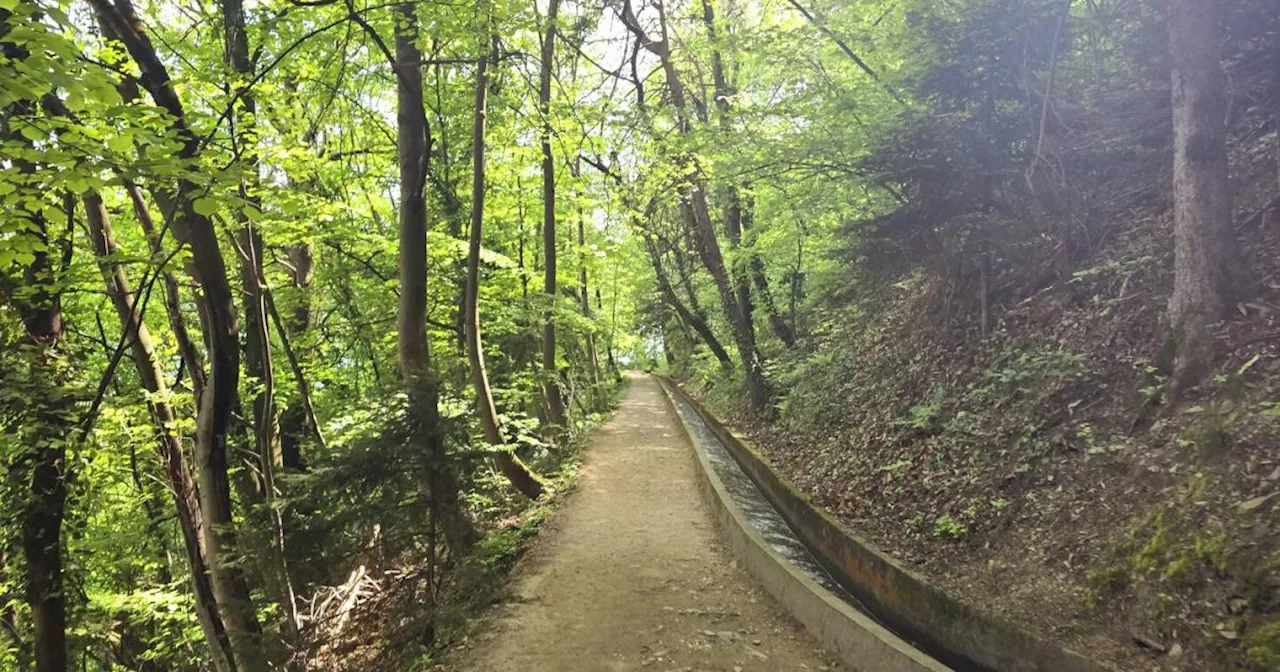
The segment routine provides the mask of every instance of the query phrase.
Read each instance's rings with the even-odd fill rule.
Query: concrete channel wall
[[[664,380],[663,387],[669,407],[677,417],[697,460],[701,484],[724,539],[746,568],[774,598],[778,601],[826,648],[852,669],[870,672],[945,672],[951,669],[933,659],[837,597],[821,586],[777,552],[753,525],[727,489],[706,452],[689,430],[676,406],[671,386]]]
[[[745,519],[735,520],[728,499],[701,450],[696,450],[722,527],[733,548],[744,556],[748,569],[821,641],[839,654],[850,666],[860,670],[927,670],[948,669],[999,672],[1104,672],[1105,667],[1078,654],[1037,639],[1009,623],[965,605],[933,587],[864,540],[858,538],[789,483],[754,446],[725,427],[699,403],[668,380],[663,380],[664,390],[687,401],[833,578],[860,601],[886,628],[833,597],[806,577],[769,564],[789,564],[765,545],[762,551],[748,539],[754,531]],[[888,664],[889,652],[907,644],[894,633],[909,639],[934,658],[915,653],[908,662]],[[811,587],[826,595],[826,600],[802,594]],[[837,602],[842,609],[819,605],[815,602]],[[868,656],[877,649],[886,652],[884,656]]]

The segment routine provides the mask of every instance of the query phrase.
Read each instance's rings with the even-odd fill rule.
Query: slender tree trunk
[[[165,520],[161,505],[157,500],[154,486],[145,480],[138,463],[138,449],[132,442],[129,446],[129,461],[130,475],[148,521],[147,531],[156,546],[157,554],[156,558],[159,562],[156,573],[156,579],[162,584],[172,583],[173,578],[168,539],[165,528]],[[107,279],[108,293],[112,292],[110,279]],[[200,618],[200,605],[197,605],[197,617]],[[122,322],[122,331],[129,328]],[[95,250],[98,246],[94,240]],[[126,624],[123,629],[129,630]]]
[[[36,238],[39,245],[33,247],[34,260],[24,269],[23,284],[26,292],[2,298],[13,303],[26,329],[19,352],[26,361],[25,371],[32,384],[19,411],[23,416],[18,425],[18,441],[28,449],[10,468],[14,473],[28,468],[28,499],[21,504],[21,540],[26,563],[26,598],[30,609],[36,668],[39,672],[63,672],[67,667],[66,602],[62,564],[61,532],[67,495],[66,449],[71,427],[74,399],[67,387],[71,369],[58,349],[64,333],[59,276],[68,270],[70,255],[65,255],[62,266],[56,268],[53,253],[59,246],[49,232],[48,220],[42,212],[25,212],[20,209],[5,214]],[[32,56],[20,41],[4,41],[0,43],[0,52],[10,69]],[[4,111],[15,118],[31,117],[37,112],[36,102],[19,96]],[[14,159],[11,164],[27,178],[37,179],[38,167],[25,159]],[[6,140],[31,148],[31,142],[5,123]],[[11,12],[0,8],[0,39],[11,31]],[[65,198],[68,223],[67,236],[71,235],[74,218],[74,199],[68,194]],[[42,188],[37,183],[24,189]],[[70,250],[70,238],[63,244]]]
[[[745,257],[742,253],[742,235],[745,228],[743,200],[737,184],[730,184],[726,189],[726,208],[725,229],[733,257],[730,266],[730,274],[733,280],[734,291],[747,329],[752,332],[751,339],[755,342],[754,325],[754,309],[750,288],[750,278]],[[725,74],[724,64],[719,45],[714,12],[711,0],[702,0],[703,19],[712,48],[712,69],[713,89],[719,126],[727,138],[733,130],[730,114],[732,107],[731,98],[734,92]]]
[[[517,172],[516,180],[518,199],[517,206],[519,222],[519,232],[517,246],[518,250],[517,267],[520,272],[521,291],[522,305],[527,307],[529,292],[529,275],[526,271],[525,251],[526,237],[525,217],[523,197],[523,188]]]
[[[678,187],[681,213],[688,229],[692,233],[699,258],[713,279],[724,313],[728,320],[742,363],[751,405],[754,410],[767,412],[772,394],[755,343],[753,330],[742,310],[726,267],[710,216],[702,172],[694,156],[686,154],[676,158],[678,174],[690,176]],[[688,135],[693,131],[688,116],[685,90],[671,55],[670,44],[666,34],[665,13],[662,3],[658,5],[662,39],[656,41],[647,35],[639,25],[628,0],[625,0],[623,16],[624,22],[645,48],[659,58],[677,119],[677,128],[681,135]]]
[[[203,291],[201,306],[210,363],[209,379],[201,396],[197,422],[195,449],[201,511],[205,518],[205,544],[213,590],[220,608],[236,667],[241,672],[263,671],[269,667],[252,599],[239,567],[233,561],[237,547],[228,476],[227,436],[239,380],[239,327],[232,293],[217,233],[210,219],[194,211],[193,199],[202,189],[183,177],[173,192],[157,189],[156,196],[163,209],[171,213],[176,236],[191,246],[195,276]],[[124,0],[90,0],[109,37],[121,41],[141,69],[141,78],[155,102],[169,113],[172,132],[183,143],[177,157],[187,161],[197,156],[201,142],[186,123],[185,112],[168,75],[132,6]]]
[[[722,345],[703,318],[689,310],[680,299],[672,287],[662,264],[661,255],[656,245],[647,235],[645,241],[646,249],[654,269],[660,292],[666,303],[674,309],[682,322],[692,328],[702,339],[723,367],[732,367],[732,361]]]
[[[614,352],[614,346],[616,323],[617,301],[617,269],[615,265],[612,273],[611,300],[612,309],[609,320],[609,327],[606,337],[605,349],[607,366],[615,383],[622,383],[623,377],[618,367]],[[601,290],[597,285],[597,308],[603,312],[604,309]]]
[[[282,464],[279,430],[275,399],[275,376],[269,337],[263,266],[264,245],[261,234],[248,214],[247,209],[259,210],[257,150],[255,146],[256,104],[252,91],[243,91],[236,112],[231,115],[233,126],[232,141],[237,167],[240,171],[239,192],[244,206],[236,209],[238,251],[245,320],[244,361],[246,374],[257,382],[252,400],[257,477],[261,498],[253,515],[258,518],[263,554],[256,556],[269,595],[279,607],[285,634],[291,643],[298,638],[298,613],[287,561],[283,513],[277,503],[276,471]],[[244,9],[242,0],[222,0],[226,62],[237,77],[232,88],[246,85],[254,73],[250,60]]]
[[[137,310],[133,291],[123,268],[111,258],[118,252],[105,206],[98,193],[90,190],[83,198],[89,229],[108,292],[131,346],[133,360],[143,387],[148,393],[148,406],[156,431],[157,449],[174,497],[178,521],[190,567],[196,612],[216,669],[220,672],[233,672],[232,655],[210,581],[201,538],[203,525],[195,486],[187,470],[181,439],[173,430],[178,417],[168,400],[168,390],[149,330]]]
[[[688,227],[684,226],[680,229],[682,248],[669,240],[659,239],[671,253],[678,279],[678,286],[684,289],[689,307],[693,313],[706,320],[707,315],[699,300],[697,291],[692,278],[694,271],[690,267],[698,262],[690,262],[690,254],[696,258],[697,253],[692,234]],[[685,213],[681,212],[681,218]]]
[[[542,41],[539,98],[539,110],[542,117],[541,142],[544,210],[543,232],[544,252],[544,292],[549,302],[544,324],[544,335],[542,347],[543,391],[549,424],[562,428],[567,425],[567,416],[560,390],[556,360],[556,341],[555,306],[557,299],[555,167],[552,150],[551,99],[559,0],[550,0],[545,33]]]
[[[751,331],[751,340],[755,342],[754,323],[754,308],[750,288],[751,280],[743,249],[742,234],[743,207],[738,187],[731,186],[726,189],[727,202],[726,223],[726,233],[733,257],[730,264],[730,270],[734,291],[745,326]]]
[[[487,441],[494,446],[503,447],[506,442],[492,397],[484,360],[479,307],[480,259],[486,183],[485,170],[485,133],[489,59],[497,60],[496,42],[490,58],[479,61],[477,72],[473,134],[473,170],[472,205],[465,287],[464,320],[466,348],[476,400],[477,412]],[[531,499],[536,499],[544,492],[542,484],[513,451],[499,450],[492,454],[501,471],[515,489]]]
[[[403,3],[396,6],[395,56],[396,62],[399,182],[399,271],[401,287],[398,316],[398,345],[401,370],[409,393],[410,409],[415,426],[415,440],[423,445],[428,493],[445,537],[454,553],[460,556],[468,553],[479,536],[461,501],[458,483],[447,457],[438,404],[438,384],[432,371],[426,327],[427,273],[427,217],[425,193],[430,146],[420,64],[422,56],[416,44],[418,25],[413,3]]]
[[[325,449],[324,443],[297,352],[289,345],[286,350],[302,403],[290,405],[281,415],[281,453],[282,467],[288,471],[306,471],[307,461],[304,447],[310,439],[315,439],[321,449]],[[299,292],[299,301],[290,320],[283,324],[275,312],[272,297],[268,294],[268,306],[283,344],[290,342],[289,331],[295,336],[306,334],[315,326],[310,294],[314,273],[314,248],[308,241],[290,247],[288,252],[292,266],[291,273],[293,285]]]
[[[297,422],[300,434],[293,439],[300,443],[303,436],[312,436],[322,451],[327,450],[326,442],[320,428],[314,405],[310,393],[310,388],[299,358],[294,348],[286,327],[275,305],[273,292],[267,287],[265,294],[265,301],[268,312],[275,326],[295,380],[295,384],[299,389],[301,405],[297,414],[300,418]],[[299,445],[289,450],[282,450],[283,465],[286,469],[305,470],[306,463]]]
[[[30,465],[29,495],[22,512],[22,547],[26,562],[27,593],[34,643],[36,669],[40,672],[63,672],[67,666],[66,609],[61,538],[67,492],[66,450],[71,426],[72,398],[67,392],[69,371],[58,348],[64,334],[59,291],[55,289],[60,269],[55,268],[50,251],[58,247],[49,235],[45,216],[36,214],[29,217],[36,236],[45,244],[25,271],[24,285],[35,290],[22,297],[13,297],[25,326],[29,378],[38,384],[33,386],[19,434],[21,442],[29,447],[24,462]],[[19,161],[19,170],[34,173],[34,166]]]
[[[584,218],[581,207],[578,207],[578,216],[577,231],[579,254],[579,276],[581,307],[582,312],[588,323],[585,336],[587,349],[587,356],[592,387],[593,408],[599,408],[603,402],[601,384],[599,361],[594,329],[591,323],[592,317],[589,292]]]
[[[794,349],[796,344],[794,332],[786,320],[779,312],[772,295],[763,262],[759,256],[752,254],[751,269],[752,278],[758,294],[768,316],[771,329],[779,340],[789,349]]]
[[[176,276],[172,271],[164,270],[162,279],[164,283],[166,311],[170,328],[176,340],[180,357],[191,381],[193,396],[198,407],[206,379],[205,360],[190,335],[182,313],[180,287]],[[143,194],[136,184],[126,180],[125,187],[135,215],[138,219],[148,240],[150,252],[154,255],[162,254],[161,241]]]
[[[1243,265],[1235,243],[1225,138],[1225,95],[1219,45],[1220,0],[1171,0],[1169,18],[1172,65],[1172,102],[1175,142],[1173,189],[1174,202],[1175,276],[1169,311],[1176,360],[1169,387],[1174,397],[1202,380],[1212,368],[1215,348],[1209,326],[1228,317]]]
[[[787,349],[795,349],[795,333],[784,317],[779,313],[772,294],[762,259],[754,251],[751,252],[750,273],[760,301],[764,308],[770,323],[771,330]],[[741,223],[744,234],[754,225],[754,201],[749,192],[742,201],[742,214]]]

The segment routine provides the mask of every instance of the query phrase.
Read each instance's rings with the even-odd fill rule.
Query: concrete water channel
[[[714,472],[714,478],[708,478],[711,497],[727,497],[740,512],[742,517],[777,557],[762,560],[758,552],[747,564],[770,591],[823,643],[837,650],[846,663],[857,670],[924,670],[933,672],[950,669],[968,672],[982,669],[964,665],[948,667],[933,659],[915,643],[895,632],[849,591],[829,572],[734,457],[697,409],[681,394],[664,381],[663,386],[673,409],[703,462],[700,467]],[[817,597],[823,590],[850,609],[831,609],[830,601],[796,599],[796,595],[808,592]],[[786,564],[792,569],[777,573],[771,561]],[[808,578],[812,585],[794,579],[796,572]],[[742,553],[743,536],[738,536],[737,550]],[[726,507],[721,510],[731,519],[735,516]],[[772,574],[772,581],[761,574]]]
[[[809,500],[770,465],[766,457],[719,422],[670,381],[661,380],[667,399],[692,444],[707,496],[725,541],[761,584],[818,640],[853,669],[883,672],[1101,672],[1112,669],[1075,652],[1039,638],[972,605],[960,603],[857,536]]]
[[[854,534],[813,503],[776,471],[758,450],[732,432],[669,381],[661,381],[668,400],[694,448],[706,493],[726,541],[756,578],[807,630],[854,669],[882,671],[1037,672],[1102,672],[1110,668],[1077,653],[1041,639],[974,606],[960,603]]]
[[[721,440],[714,434],[694,407],[678,393],[671,396],[677,412],[694,442],[705,452],[712,466],[735,503],[746,515],[750,523],[778,553],[812,580],[847,604],[880,623],[868,608],[836,581],[801,540],[780,513],[768,500],[728,451]]]

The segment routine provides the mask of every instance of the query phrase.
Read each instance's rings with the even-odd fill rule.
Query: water
[[[923,645],[919,640],[884,622],[833,578],[741,467],[691,403],[677,393],[671,393],[671,397],[677,412],[693,440],[707,455],[712,466],[734,502],[745,514],[749,522],[780,555],[833,595],[914,646],[959,672],[990,672],[994,669],[932,646]]]
[[[732,499],[745,514],[749,522],[779,554],[828,591],[854,608],[876,620],[863,604],[836,581],[818,561],[810,550],[799,538],[783,517],[764,496],[691,404],[677,394],[671,394],[676,410],[692,438],[707,455],[712,466]]]

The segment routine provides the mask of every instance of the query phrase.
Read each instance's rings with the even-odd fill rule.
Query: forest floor
[[[654,380],[638,373],[616,417],[598,430],[589,443],[574,493],[548,524],[515,570],[509,595],[494,608],[472,638],[455,649],[439,670],[609,670],[716,671],[839,670],[819,647],[762,592],[721,546],[711,513],[701,496],[690,451]]]
[[[780,354],[771,365],[782,395],[776,422],[747,408],[741,384],[697,373],[685,387],[757,446],[792,483],[852,530],[959,600],[1120,670],[1195,672],[1214,670],[1280,671],[1280,368],[1280,228],[1272,222],[1275,168],[1269,153],[1233,161],[1252,188],[1238,192],[1238,240],[1256,282],[1232,319],[1214,327],[1218,357],[1214,374],[1177,405],[1165,402],[1167,366],[1159,347],[1172,279],[1172,215],[1157,204],[1125,221],[1127,227],[1070,273],[1043,287],[1008,270],[991,332],[982,336],[973,309],[947,309],[948,281],[919,268],[897,271],[874,302],[835,304],[823,314],[806,350]]]

